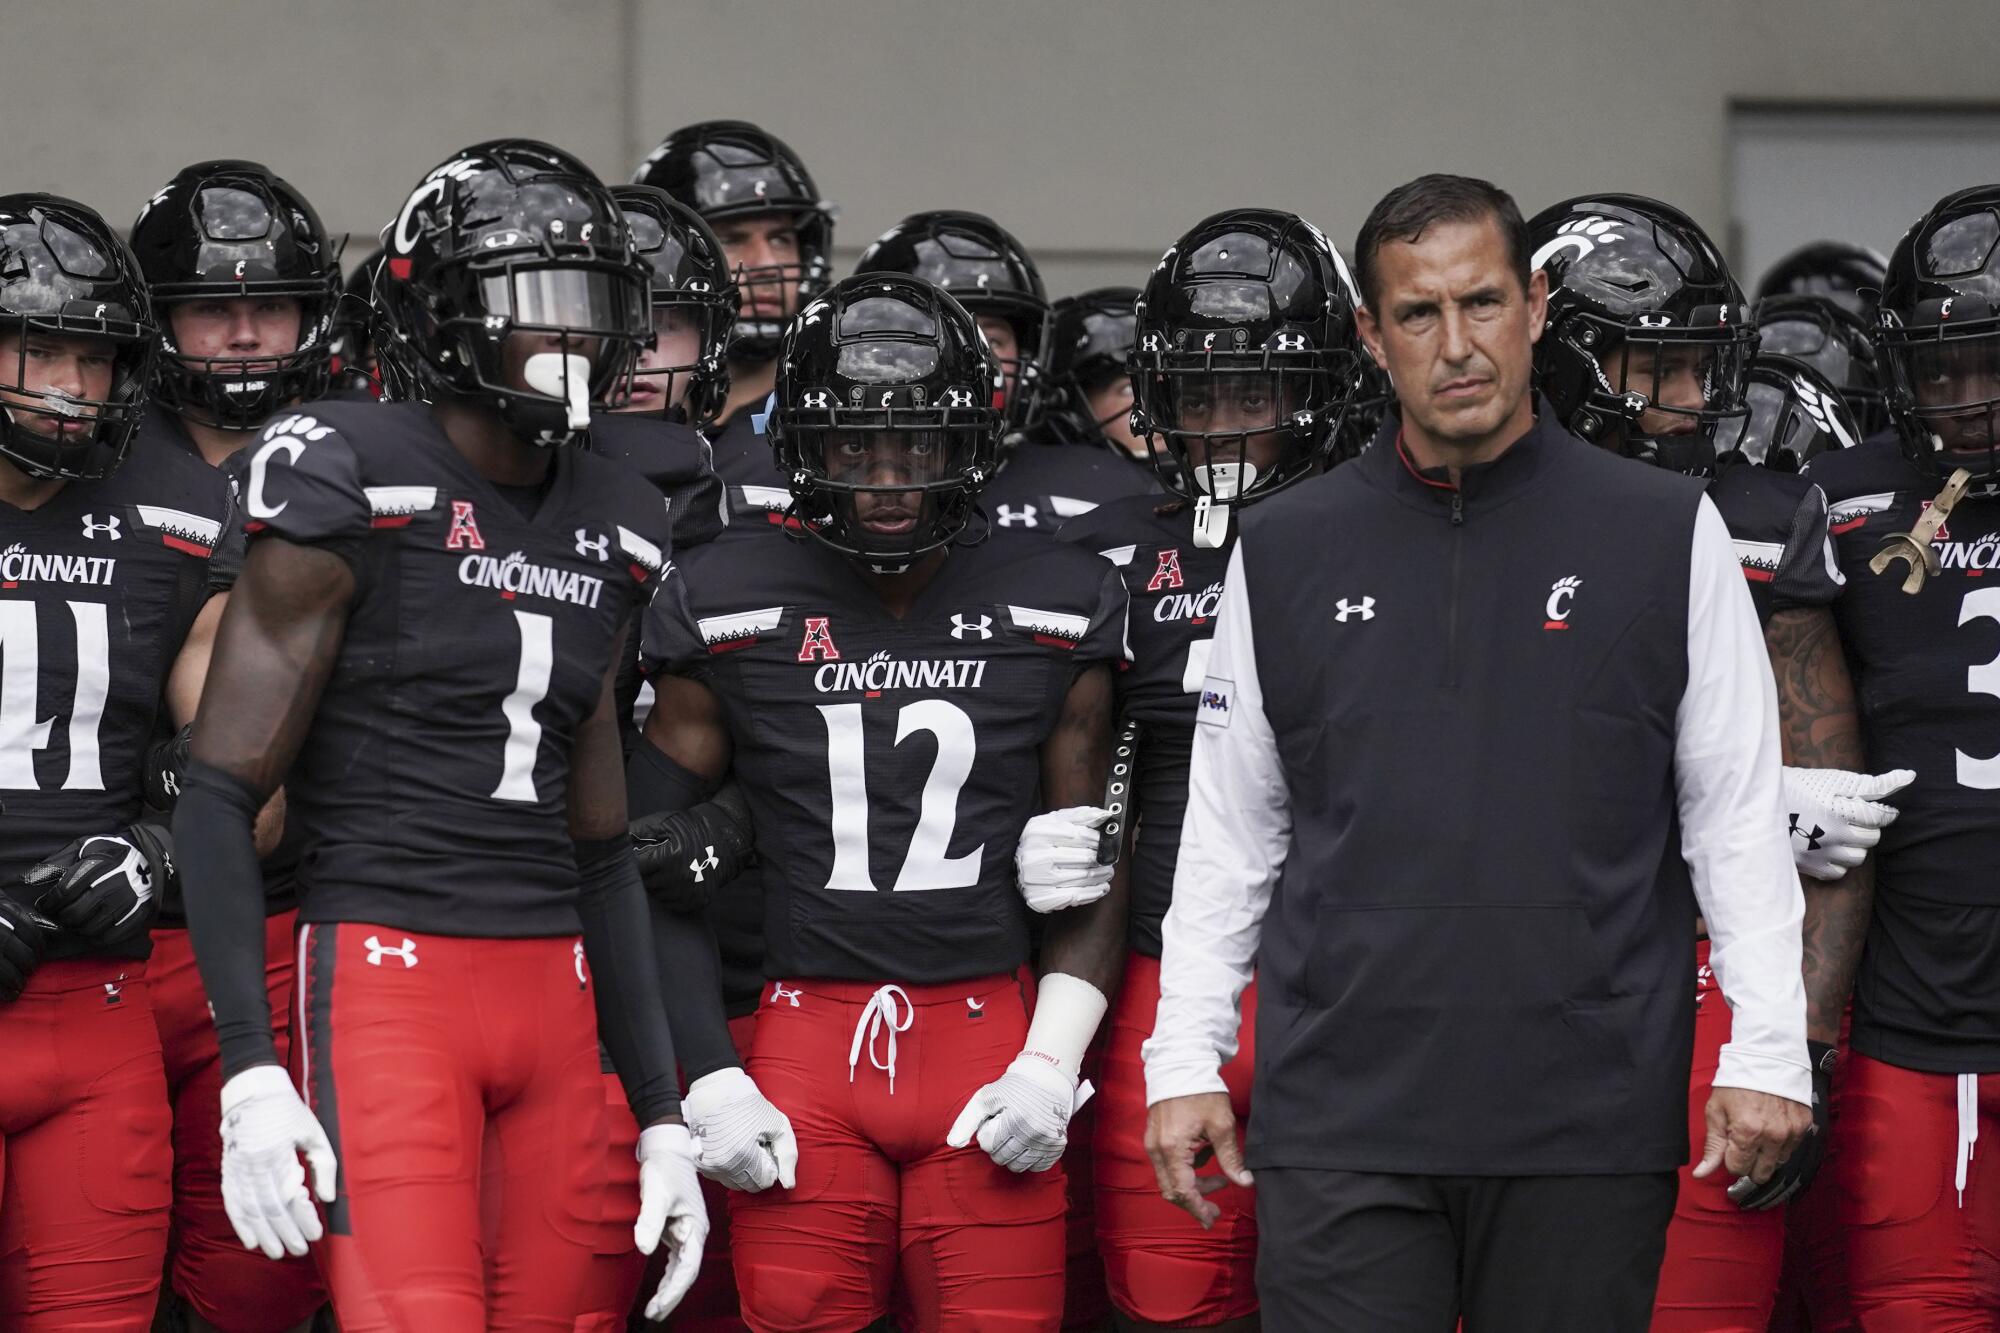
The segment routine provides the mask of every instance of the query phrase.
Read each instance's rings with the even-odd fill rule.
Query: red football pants
[[[632,1232],[639,1208],[638,1168],[635,1153],[639,1129],[617,1074],[603,1074],[609,1132],[609,1172],[600,1236],[575,1333],[622,1333],[642,1292],[649,1298],[664,1272],[666,1250],[663,1245],[650,1259],[637,1252]],[[743,1328],[730,1259],[727,1190],[704,1176],[700,1182],[710,1227],[697,1278],[672,1315],[674,1333],[739,1333]],[[740,1054],[747,1050],[754,1022],[754,1013],[728,1020],[732,1041]]]
[[[1839,1159],[1846,1150],[1844,1094],[1846,1079],[1844,1073],[1835,1077],[1821,1165],[1812,1185],[1787,1205],[1784,1272],[1768,1333],[1859,1333],[1848,1292],[1846,1234],[1840,1220]],[[1849,1018],[1844,1015],[1838,1044],[1844,1071],[1849,1060]]]
[[[1681,1167],[1674,1214],[1669,1227],[1651,1327],[1654,1333],[1763,1333],[1771,1316],[1783,1263],[1785,1228],[1785,1210],[1745,1211],[1734,1205],[1725,1192],[1736,1177],[1722,1170],[1703,1180],[1693,1179],[1692,1170],[1706,1143],[1705,1111],[1722,1048],[1731,1032],[1731,1014],[1708,966],[1709,942],[1701,939],[1695,947],[1696,1018],[1689,1095],[1691,1162]]]
[[[868,983],[806,980],[773,984],[758,1012],[747,1069],[765,1095],[789,1116],[800,1146],[796,1188],[731,1195],[732,1246],[744,1321],[759,1333],[850,1333],[887,1313],[898,1274],[912,1327],[927,1331],[1001,1333],[1059,1328],[1064,1300],[1064,1184],[1061,1169],[1017,1174],[995,1165],[977,1145],[951,1150],[943,1141],[953,1122],[978,1088],[1002,1074],[1025,1042],[1032,991],[1026,977],[1000,976],[932,986],[879,987]]]
[[[580,942],[574,937],[502,939],[420,935],[374,924],[306,925],[299,935],[300,1016],[293,1048],[294,1071],[339,1156],[338,1198],[328,1209],[320,1263],[343,1333],[483,1333],[487,1328],[570,1330],[577,1314],[603,1214],[608,1149],[593,1002]]]
[[[1153,1031],[1160,992],[1160,961],[1134,952],[1128,956],[1119,994],[1110,1012],[1095,1139],[1096,1208],[1108,1286],[1114,1306],[1133,1320],[1173,1327],[1199,1327],[1247,1316],[1259,1309],[1254,1279],[1257,1242],[1254,1190],[1228,1185],[1208,1197],[1222,1212],[1212,1229],[1203,1230],[1189,1214],[1163,1199],[1144,1142],[1148,1114],[1141,1046]],[[1254,981],[1243,995],[1238,1054],[1222,1069],[1241,1135],[1249,1122],[1257,994]],[[1220,1176],[1220,1167],[1211,1160],[1198,1174]]]
[[[173,1119],[173,1201],[167,1272],[174,1291],[203,1320],[226,1333],[257,1333],[295,1327],[323,1304],[325,1296],[313,1258],[301,1255],[274,1262],[239,1242],[223,1208],[220,1180],[220,1061],[214,1027],[187,930],[156,928],[147,979],[161,1042]],[[296,911],[289,911],[267,918],[266,977],[273,1031],[280,1059],[289,1059]]]
[[[151,1327],[165,1256],[171,1197],[171,1125],[160,1047],[141,962],[84,959],[43,964],[18,1000],[0,1007],[0,1327],[11,1333],[141,1333]]]
[[[1852,1053],[1839,1076],[1843,1148],[1834,1170],[1840,1197],[1839,1217],[1846,1233],[1849,1286],[1854,1313],[1866,1333],[1984,1333],[2000,1326],[2000,1178],[1987,1160],[2000,1144],[2000,1074],[1963,1077],[1908,1070]],[[1955,1180],[1963,1153],[1965,1180],[1962,1199]]]

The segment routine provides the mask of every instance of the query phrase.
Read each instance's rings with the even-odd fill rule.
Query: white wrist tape
[[[1107,1010],[1109,1000],[1092,984],[1067,974],[1051,973],[1040,978],[1036,1004],[1022,1054],[1044,1060],[1074,1080],[1080,1076],[1081,1060]]]

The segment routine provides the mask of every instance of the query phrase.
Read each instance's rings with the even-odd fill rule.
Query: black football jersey
[[[1733,540],[1761,623],[1767,624],[1778,610],[1830,605],[1838,596],[1844,581],[1827,527],[1825,495],[1817,485],[1801,476],[1747,465],[1725,467],[1706,488]]]
[[[225,478],[183,451],[137,441],[115,473],[96,481],[71,481],[36,510],[20,510],[0,501],[0,807],[0,885],[10,884],[33,865],[79,837],[117,831],[142,814],[144,756],[164,711],[163,690],[194,619],[208,599],[234,582],[242,550]],[[87,951],[57,938],[51,956],[72,957]],[[149,948],[142,938],[116,953],[141,958]]]
[[[1164,498],[1150,469],[1119,459],[1106,448],[1059,442],[1045,431],[1037,431],[1014,447],[979,496],[979,503],[996,530],[1053,533],[1067,521],[1111,501],[1138,494]]]
[[[1936,1072],[2000,1072],[2000,831],[2000,499],[1969,497],[1958,503],[1931,545],[1941,567],[1914,595],[1901,591],[1908,566],[1899,560],[1879,575],[1868,564],[1890,536],[1908,532],[1942,486],[1904,459],[1892,435],[1814,459],[1807,472],[1828,498],[1830,527],[1847,584],[1834,608],[1855,680],[1871,769],[1913,769],[1916,780],[1890,800],[1901,811],[1876,848],[1877,886],[1874,914],[1856,982],[1852,1036],[1856,1050],[1894,1064]]]
[[[954,548],[903,620],[892,618],[852,564],[808,538],[753,531],[735,531],[690,554],[648,610],[644,648],[648,669],[703,681],[719,696],[734,743],[734,767],[756,824],[766,895],[766,967],[769,975],[935,983],[1009,971],[1027,959],[1026,909],[1015,881],[1014,855],[1021,829],[1036,809],[1040,751],[1081,668],[1124,660],[1126,597],[1116,572],[1086,551],[1030,536],[1001,534],[982,544]]]
[[[594,707],[619,633],[666,569],[667,511],[659,492],[625,465],[585,450],[558,450],[548,488],[531,520],[501,495],[452,447],[422,404],[317,403],[273,421],[254,447],[242,496],[247,531],[336,550],[354,566],[356,587],[337,661],[287,785],[288,808],[303,824],[309,847],[301,873],[307,922],[355,921],[456,936],[530,937],[574,933],[576,873],[564,806],[572,736]]]
[[[1161,923],[1170,902],[1188,796],[1188,780],[1197,702],[1216,628],[1215,616],[1237,527],[1232,523],[1226,544],[1220,549],[1198,547],[1193,540],[1193,507],[1158,494],[1111,501],[1064,526],[1060,539],[1092,550],[1118,567],[1130,598],[1131,659],[1118,678],[1119,716],[1141,724],[1134,788],[1135,826],[1130,861],[1129,937],[1132,948],[1155,959],[1161,955]]]
[[[668,501],[672,548],[677,552],[713,539],[728,523],[724,485],[713,469],[710,443],[692,428],[651,415],[595,413],[589,433],[593,450],[630,465],[652,482]]]
[[[712,445],[714,470],[727,486],[749,485],[785,487],[785,480],[777,465],[769,437],[757,427],[767,407],[764,402],[746,405],[712,427],[707,434]]]

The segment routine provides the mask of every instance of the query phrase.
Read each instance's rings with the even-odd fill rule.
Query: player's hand
[[[161,825],[136,824],[118,833],[80,838],[23,874],[21,883],[38,910],[55,921],[62,929],[95,943],[110,944],[143,933],[152,917],[160,891],[171,876],[171,833]]]
[[[1811,1126],[1789,1158],[1761,1185],[1740,1179],[1727,1192],[1740,1209],[1765,1210],[1787,1202],[1809,1186],[1822,1162],[1828,1133],[1831,1086],[1838,1056],[1837,1047],[1809,1040],[1808,1045],[1813,1064],[1813,1101]]]
[[[788,1117],[764,1096],[743,1068],[730,1066],[694,1080],[682,1100],[682,1113],[698,1146],[698,1171],[730,1189],[755,1193],[776,1184],[788,1190],[796,1184],[797,1143]]]
[[[1217,1092],[1165,1099],[1149,1108],[1145,1144],[1163,1198],[1188,1212],[1206,1230],[1220,1217],[1220,1209],[1205,1197],[1232,1183],[1249,1188],[1254,1182],[1239,1145],[1233,1109],[1228,1094]],[[1222,1171],[1220,1176],[1197,1176],[1196,1169],[1212,1151]]]
[[[1029,908],[1038,913],[1054,912],[1092,903],[1109,892],[1114,865],[1100,863],[1100,826],[1111,812],[1097,807],[1081,806],[1046,812],[1027,821],[1016,850],[1017,879]]]
[[[1784,807],[1788,815],[1795,861],[1799,872],[1821,881],[1835,881],[1860,864],[1899,811],[1884,802],[1915,779],[1913,770],[1895,770],[1879,775],[1859,774],[1840,769],[1785,767],[1782,771]]]
[[[56,928],[54,924],[25,904],[0,890],[0,1003],[10,1003],[21,995],[29,978],[45,956],[51,934]]]
[[[1812,1108],[1799,1102],[1763,1092],[1731,1087],[1714,1087],[1705,1111],[1706,1135],[1703,1156],[1691,1174],[1703,1180],[1720,1168],[1762,1186],[1793,1153],[1814,1122]]]
[[[753,828],[718,802],[707,802],[686,810],[650,814],[632,822],[629,829],[642,881],[651,895],[669,910],[687,914],[705,909],[713,892],[737,877],[749,863],[755,848]]]
[[[1077,1105],[1077,1080],[1044,1058],[1026,1051],[1017,1056],[1000,1078],[979,1088],[961,1111],[947,1135],[946,1144],[954,1149],[968,1146],[975,1138],[995,1163],[1014,1172],[1048,1171],[1060,1158],[1067,1144],[1067,1124]]]
[[[671,1313],[687,1293],[700,1267],[709,1224],[699,1185],[694,1141],[685,1125],[668,1123],[650,1126],[641,1132],[635,1153],[640,1164],[641,1209],[635,1228],[635,1243],[642,1254],[651,1256],[665,1233],[673,1250],[659,1284],[644,1310],[648,1320],[661,1320]]]
[[[192,731],[191,723],[168,738],[150,747],[147,753],[143,778],[147,805],[162,812],[171,812],[176,805],[182,786],[182,774],[189,760]]]
[[[293,1087],[284,1069],[274,1065],[259,1065],[235,1074],[221,1090],[222,1188],[225,1211],[242,1245],[277,1260],[287,1253],[301,1257],[323,1234],[321,1222],[305,1187],[305,1171],[298,1158],[302,1151],[312,1169],[313,1192],[323,1204],[335,1198],[336,1157],[321,1125]]]

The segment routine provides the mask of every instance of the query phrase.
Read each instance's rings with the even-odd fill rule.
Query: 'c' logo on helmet
[[[247,261],[239,259],[234,263],[234,277],[239,280],[244,279]]]
[[[1540,269],[1562,249],[1574,249],[1576,260],[1585,257],[1601,246],[1620,240],[1619,220],[1593,216],[1565,221],[1558,229],[1558,234],[1537,249],[1530,260],[1530,270]]]
[[[391,237],[391,247],[398,253],[409,254],[418,238],[413,225],[417,211],[423,203],[442,201],[448,187],[448,176],[439,175],[424,182],[409,196],[398,215]]]

